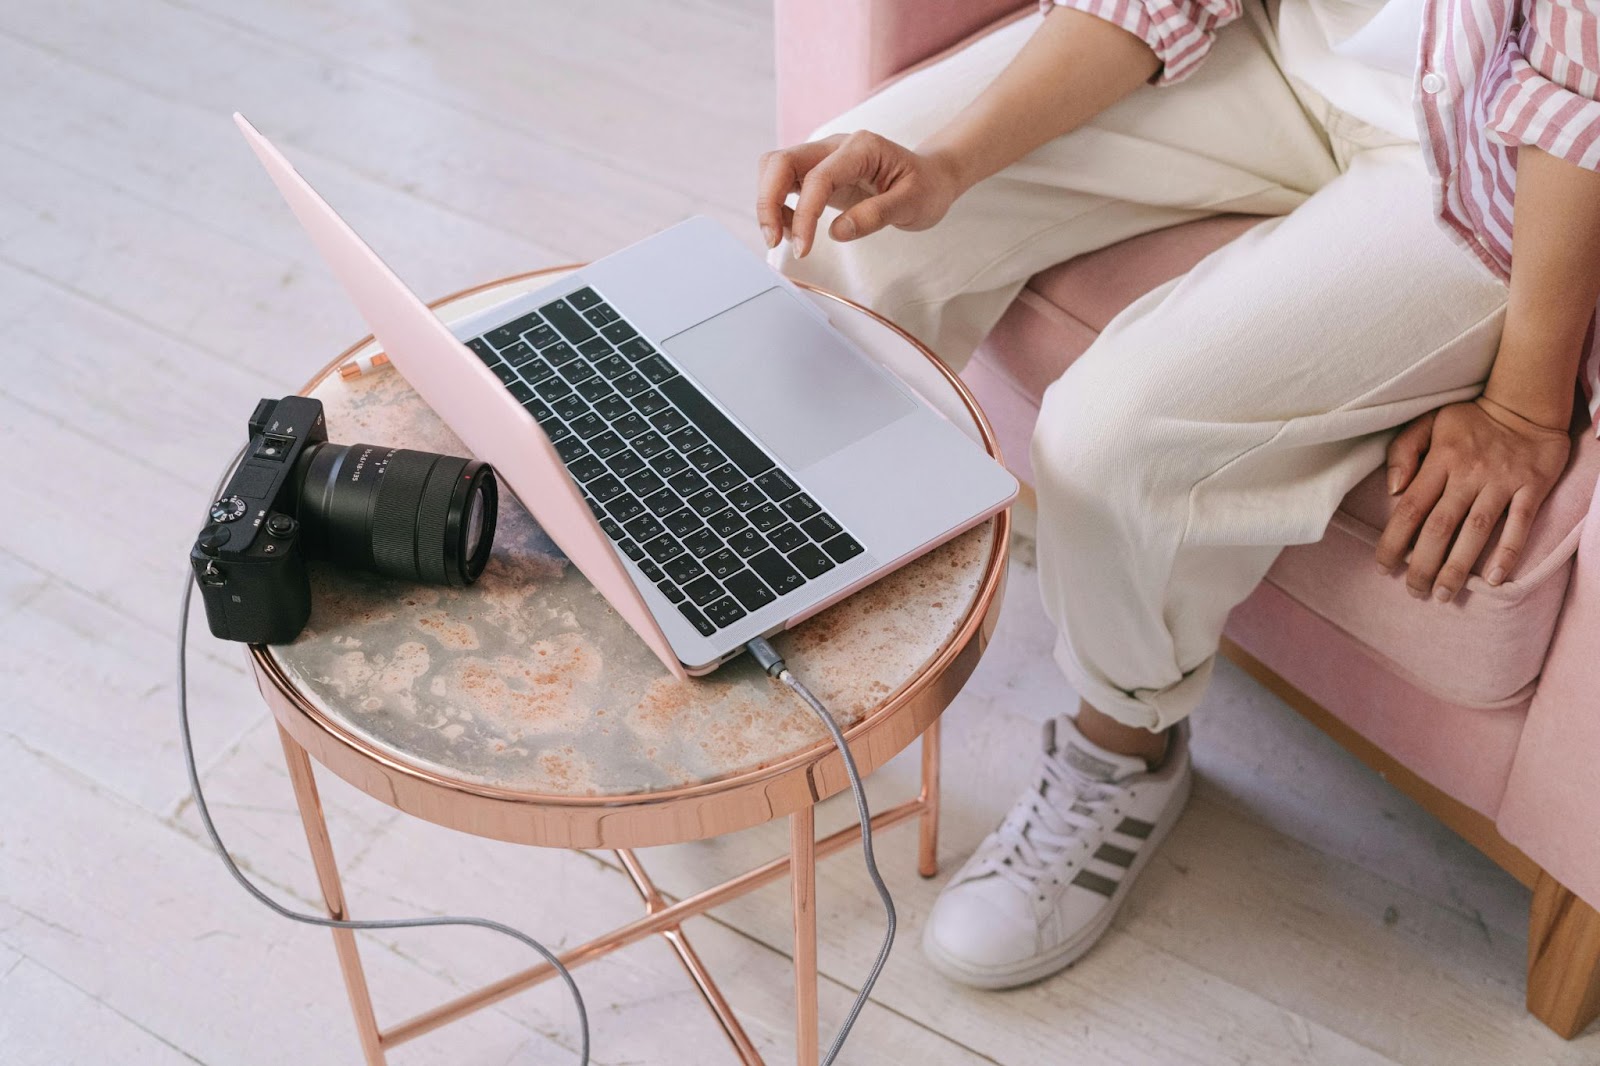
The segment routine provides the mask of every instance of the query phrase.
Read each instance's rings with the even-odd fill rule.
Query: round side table
[[[613,849],[644,901],[645,914],[561,955],[570,968],[658,933],[668,940],[743,1063],[762,1060],[681,928],[684,920],[789,874],[792,881],[798,1062],[813,1065],[818,1057],[815,860],[856,844],[859,828],[815,839],[814,804],[849,786],[840,757],[808,710],[743,656],[706,678],[675,681],[545,536],[516,500],[503,492],[493,557],[479,582],[465,590],[413,585],[313,564],[311,623],[292,645],[252,646],[248,655],[276,723],[328,914],[348,916],[313,774],[312,759],[378,800],[438,824],[501,840],[551,847]],[[969,677],[994,629],[1006,567],[1009,513],[1002,513],[774,640],[781,654],[835,714],[865,775],[922,736],[922,782],[918,796],[874,815],[875,830],[918,819],[920,874],[935,874],[939,794],[938,717]],[[369,337],[328,365],[303,391],[324,402],[331,438],[465,455],[464,447],[392,368],[346,379],[336,368],[377,350]],[[674,903],[663,898],[631,850],[738,831],[784,815],[790,819],[790,853]],[[837,326],[996,455],[995,437],[970,393],[928,350],[882,317],[838,297],[812,291]],[[385,1029],[377,1021],[352,931],[332,931],[366,1063],[382,1064],[388,1049],[553,976],[548,963],[528,968]],[[573,267],[511,277],[437,302],[434,308],[448,320],[544,285]]]

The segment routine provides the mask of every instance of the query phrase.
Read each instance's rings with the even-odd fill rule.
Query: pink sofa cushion
[[[1571,464],[1534,525],[1524,560],[1511,581],[1496,590],[1475,579],[1453,604],[1439,605],[1411,598],[1400,577],[1380,575],[1373,564],[1373,546],[1393,504],[1377,471],[1347,496],[1322,542],[1285,550],[1266,580],[1379,655],[1412,685],[1451,703],[1486,709],[1523,707],[1542,665],[1565,594],[1578,537],[1600,469],[1600,444],[1590,432],[1579,432]],[[1150,289],[1187,271],[1201,258],[1259,220],[1228,215],[1141,236],[1053,268],[1033,278],[963,374],[995,421],[1008,464],[1025,480],[1032,481],[1027,446],[1044,388],[1063,373],[1119,310]]]

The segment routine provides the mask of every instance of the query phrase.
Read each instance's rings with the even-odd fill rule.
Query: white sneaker
[[[1068,966],[1086,953],[1107,929],[1140,870],[1180,816],[1192,786],[1187,722],[1171,731],[1167,755],[1159,771],[1147,771],[1144,760],[1106,751],[1081,736],[1072,718],[1062,717],[1046,722],[1043,757],[1037,781],[944,888],[924,926],[923,951],[937,969],[955,981],[982,988],[1006,988],[1038,980]]]

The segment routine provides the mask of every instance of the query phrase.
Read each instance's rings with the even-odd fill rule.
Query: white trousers
[[[1423,412],[1476,395],[1496,354],[1507,288],[1440,230],[1420,150],[1336,112],[1282,74],[1265,12],[1224,30],[1202,70],[1178,86],[1140,89],[1085,127],[1057,139],[969,191],[937,227],[918,233],[890,230],[844,245],[820,235],[806,260],[774,256],[785,272],[855,298],[902,325],[959,368],[1036,271],[1137,234],[1223,211],[1275,216],[1123,311],[1045,396],[1032,448],[1039,504],[1039,565],[1044,604],[1059,633],[1056,656],[1073,687],[1096,708],[1130,725],[1163,729],[1191,711],[1204,692],[1228,613],[1251,592],[1284,546],[1318,540],[1344,494],[1380,463],[1394,429]],[[912,147],[981,92],[1040,24],[1036,15],[892,85],[816,133],[868,129]]]

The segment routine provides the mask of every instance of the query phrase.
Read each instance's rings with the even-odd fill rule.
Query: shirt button
[[[1430,94],[1437,94],[1445,88],[1445,79],[1435,71],[1429,71],[1421,78],[1421,89]]]

